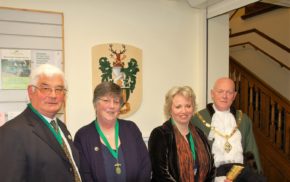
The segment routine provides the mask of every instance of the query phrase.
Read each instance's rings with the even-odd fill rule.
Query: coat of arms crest
[[[141,80],[139,74],[141,70],[141,53],[140,49],[128,45],[122,44],[104,44],[106,45],[95,46],[93,49],[93,82],[96,81],[95,83],[104,82],[104,81],[113,82],[117,84],[121,87],[124,104],[121,109],[120,114],[124,116],[128,116],[131,113],[136,110],[136,102],[140,101],[140,94],[141,90],[140,88],[141,84]],[[92,84],[95,86],[96,84]]]

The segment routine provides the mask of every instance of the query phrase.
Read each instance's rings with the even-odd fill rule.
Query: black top
[[[169,119],[163,125],[156,128],[151,132],[148,143],[148,147],[151,159],[152,167],[152,177],[151,181],[154,182],[166,181],[167,182],[174,182],[179,181],[180,177],[179,170],[177,149],[173,127]],[[209,162],[208,171],[204,171],[206,176],[204,182],[214,182],[215,172],[214,162],[209,145],[208,146],[207,138],[199,128],[195,128],[204,145],[206,150],[206,154],[209,158]],[[195,150],[198,150],[199,145],[198,147],[195,142]],[[198,166],[198,164],[195,165]]]

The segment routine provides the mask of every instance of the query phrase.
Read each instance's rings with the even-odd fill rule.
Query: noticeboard
[[[0,87],[0,126],[17,115],[25,109],[29,100],[27,94],[27,87],[31,70],[40,64],[49,63],[64,69],[64,59],[63,50],[64,46],[63,23],[63,13],[36,10],[18,9],[14,8],[0,7]]]

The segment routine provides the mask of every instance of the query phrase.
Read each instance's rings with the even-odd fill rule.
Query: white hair
[[[30,75],[30,80],[29,84],[32,85],[36,85],[38,83],[40,75],[44,75],[48,77],[51,77],[55,75],[59,75],[63,79],[65,88],[67,88],[66,80],[65,80],[64,76],[64,72],[59,68],[53,65],[49,64],[43,64],[32,70],[32,71]]]

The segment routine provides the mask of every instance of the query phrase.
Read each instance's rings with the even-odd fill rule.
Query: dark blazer
[[[146,182],[150,181],[151,171],[151,165],[149,156],[148,151],[142,137],[142,135],[135,122],[118,119],[119,123],[119,136],[121,143],[121,148],[123,152],[125,162],[126,172],[126,182]],[[84,182],[106,182],[106,175],[104,165],[104,161],[102,153],[100,137],[96,130],[94,122],[90,123],[90,124],[83,127],[76,133],[74,141],[76,146],[79,150],[80,154],[80,171]]]
[[[156,128],[151,132],[149,139],[148,146],[151,160],[152,164],[152,182],[180,182],[180,175],[179,170],[177,149],[174,132],[173,127],[169,119],[163,125]],[[207,173],[207,177],[205,181],[206,182],[214,181],[215,173],[214,161],[206,138],[202,131],[197,128],[195,128],[201,138],[206,148],[209,159],[209,169]]]
[[[73,182],[73,173],[71,165],[61,147],[52,133],[42,120],[34,113],[32,112],[30,108],[26,108],[24,112],[23,112],[15,118],[5,124],[4,126],[0,127],[0,181],[3,182]],[[76,164],[79,165],[79,160],[77,151],[73,144],[69,133],[66,127],[62,122],[58,120],[58,124],[66,137],[72,151]]]

